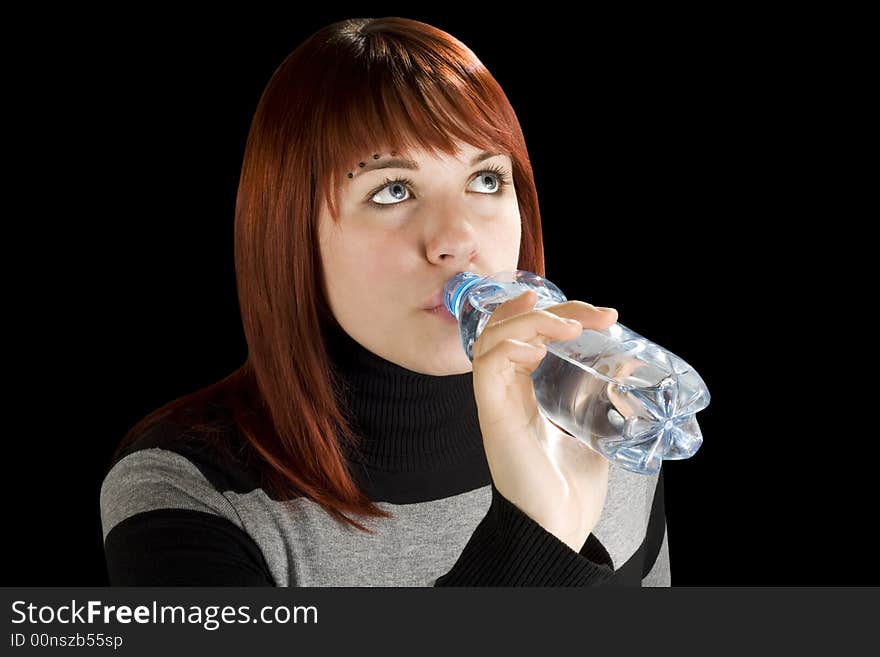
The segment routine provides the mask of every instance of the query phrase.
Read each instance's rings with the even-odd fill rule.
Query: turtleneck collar
[[[473,389],[473,372],[441,376],[428,375],[407,369],[381,357],[362,346],[333,321],[322,327],[332,365],[345,384],[342,402],[357,419],[354,428],[363,438],[358,453],[349,456],[371,469],[389,472],[416,472],[442,469],[474,459],[474,450],[482,450],[482,439]]]

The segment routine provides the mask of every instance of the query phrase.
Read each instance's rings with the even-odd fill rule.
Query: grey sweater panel
[[[671,576],[668,541],[668,532],[665,527],[663,542],[660,551],[652,568],[646,576],[642,580],[642,587],[671,587]]]
[[[167,508],[200,511],[223,517],[247,534],[259,548],[277,586],[430,586],[453,566],[492,502],[490,485],[435,500],[406,504],[376,503],[394,515],[392,519],[368,518],[359,520],[376,533],[370,535],[332,518],[319,505],[305,498],[277,501],[258,488],[246,493],[217,490],[189,459],[173,451],[155,447],[132,452],[117,462],[103,480],[100,499],[103,539],[117,524],[139,513]],[[626,562],[639,548],[646,534],[659,475],[648,476],[629,472],[612,464],[609,470],[608,495],[594,533],[608,551],[616,567]],[[643,586],[670,586],[670,575],[667,539],[664,535],[663,546]]]

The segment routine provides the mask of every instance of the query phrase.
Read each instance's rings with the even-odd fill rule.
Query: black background
[[[706,442],[692,459],[664,464],[673,585],[854,585],[879,583],[860,527],[869,525],[870,469],[850,467],[859,452],[835,384],[812,366],[829,356],[816,334],[840,322],[819,282],[830,269],[835,238],[825,228],[819,233],[809,213],[824,201],[802,176],[819,144],[815,82],[822,69],[822,39],[790,45],[791,22],[717,15],[511,15],[506,6],[471,4],[446,14],[358,11],[288,16],[240,11],[228,15],[54,16],[51,24],[28,22],[35,34],[20,51],[13,75],[23,88],[10,103],[34,128],[9,127],[9,138],[26,146],[10,195],[27,200],[27,210],[8,214],[9,229],[30,228],[32,240],[6,242],[11,262],[20,258],[10,299],[25,320],[10,355],[26,362],[13,382],[4,468],[10,504],[9,567],[3,585],[106,585],[98,501],[111,450],[131,424],[159,405],[224,377],[246,358],[235,287],[232,234],[236,191],[247,129],[263,87],[284,57],[316,29],[345,17],[399,15],[431,23],[467,43],[504,88],[522,123],[535,175],[544,226],[546,275],[570,297],[619,309],[619,321],[681,356],[701,374],[712,393],[711,405],[697,416]]]

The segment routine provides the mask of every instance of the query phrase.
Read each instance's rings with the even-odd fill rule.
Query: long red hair
[[[325,349],[321,323],[335,322],[326,301],[317,236],[317,218],[323,202],[336,222],[340,179],[363,156],[382,145],[403,152],[420,149],[454,155],[456,138],[483,150],[509,153],[522,223],[518,268],[545,274],[538,199],[524,138],[513,108],[496,80],[468,47],[447,33],[422,22],[398,17],[346,19],[321,28],[290,53],[275,71],[262,93],[248,134],[235,207],[234,250],[238,297],[248,352],[244,365],[220,381],[162,405],[129,429],[111,457],[114,463],[124,448],[160,419],[171,418],[188,427],[186,434],[209,440],[222,450],[229,450],[223,427],[213,426],[205,411],[218,404],[231,411],[235,427],[245,437],[263,488],[277,500],[305,495],[337,519],[365,531],[371,530],[344,514],[392,518],[367,497],[352,480],[342,448],[343,442],[356,448],[359,438],[351,427],[351,417],[337,399],[341,388]]]

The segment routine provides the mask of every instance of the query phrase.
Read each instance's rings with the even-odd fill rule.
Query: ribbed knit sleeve
[[[591,534],[580,551],[576,552],[554,535],[546,530],[501,494],[493,483],[491,504],[487,514],[477,527],[451,570],[436,580],[433,586],[597,586],[611,578],[614,572],[609,554],[595,536]]]

